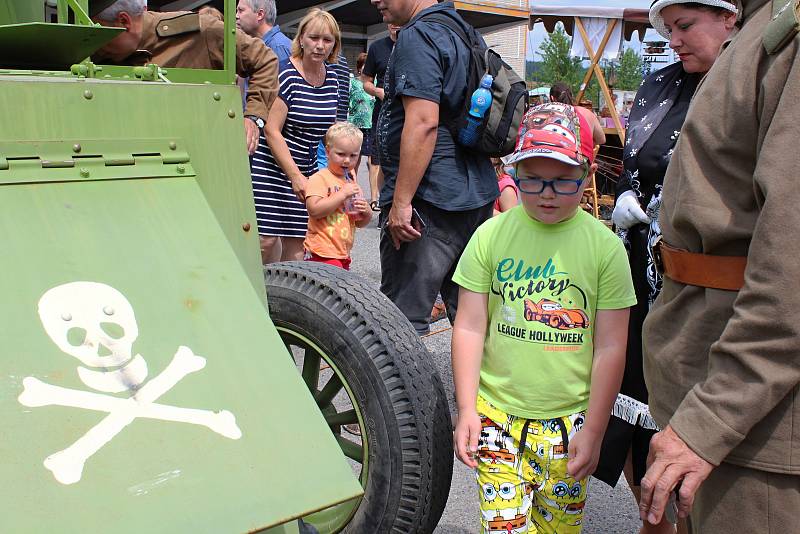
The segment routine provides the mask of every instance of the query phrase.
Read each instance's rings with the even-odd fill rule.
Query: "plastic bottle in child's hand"
[[[356,200],[363,200],[364,198],[359,189],[356,194],[349,196],[345,201],[344,205],[344,209],[345,213],[352,216],[356,216],[360,215],[360,211],[356,205]],[[346,182],[351,183],[355,183],[351,176],[349,172],[345,172],[345,178]]]

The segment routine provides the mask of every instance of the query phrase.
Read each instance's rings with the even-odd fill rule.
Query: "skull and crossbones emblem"
[[[56,480],[64,484],[72,484],[80,481],[85,462],[136,418],[145,418],[201,425],[229,439],[239,439],[242,434],[232,413],[226,410],[218,411],[185,408],[160,404],[155,402],[189,374],[205,368],[206,359],[195,354],[187,346],[180,346],[167,366],[160,374],[147,381],[148,372],[147,363],[141,355],[133,353],[133,343],[138,336],[138,328],[132,306],[122,293],[107,285],[94,282],[72,282],[52,288],[41,297],[38,304],[39,317],[48,336],[62,351],[78,359],[82,365],[77,368],[79,379],[87,386],[102,393],[71,389],[48,384],[32,376],[24,377],[24,388],[17,400],[26,407],[58,406],[71,407],[104,412],[109,414],[70,446],[47,457],[43,465],[53,473]],[[127,399],[107,394],[131,392]]]

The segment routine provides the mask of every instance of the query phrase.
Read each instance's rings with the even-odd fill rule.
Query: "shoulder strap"
[[[778,52],[796,36],[800,30],[800,0],[772,0],[772,6],[773,14],[772,19],[767,25],[763,35],[762,42],[768,54],[772,55]]]
[[[469,48],[473,47],[475,44],[474,40],[464,31],[463,27],[459,24],[451,17],[443,13],[435,12],[422,16],[419,20],[423,20],[440,24],[448,28],[456,34],[467,46]]]
[[[182,13],[172,17],[166,17],[158,20],[156,27],[156,32],[159,37],[170,37],[200,30],[200,19],[198,13]]]

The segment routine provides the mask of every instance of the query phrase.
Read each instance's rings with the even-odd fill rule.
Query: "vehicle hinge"
[[[79,64],[75,64],[70,67],[70,72],[74,75],[79,77],[90,78],[96,78],[98,73],[103,70],[102,66],[96,65],[90,61],[86,61]]]
[[[167,71],[160,68],[157,64],[151,63],[144,66],[133,68],[133,73],[136,78],[145,81],[162,81],[168,83],[172,83],[166,78]]]
[[[118,179],[150,177],[182,177],[195,176],[188,152],[181,149],[182,143],[176,140],[162,139],[144,140],[90,140],[79,142],[51,141],[36,142],[0,143],[0,184],[28,182]]]

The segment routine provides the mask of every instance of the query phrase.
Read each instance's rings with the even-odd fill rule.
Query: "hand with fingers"
[[[305,202],[305,194],[308,181],[308,178],[303,175],[299,175],[290,179],[293,191],[297,197],[301,202]]]
[[[615,226],[620,229],[626,230],[637,224],[649,224],[651,220],[642,209],[636,194],[632,191],[626,191],[617,197],[615,206],[612,215],[612,220]]]
[[[402,243],[414,241],[422,236],[421,231],[412,225],[412,205],[401,205],[397,202],[394,202],[389,212],[386,225],[395,248],[399,250]]]
[[[703,459],[690,449],[686,443],[668,426],[652,438],[648,458],[648,470],[641,482],[640,518],[654,525],[660,522],[668,502],[670,493],[679,487],[677,496],[678,514],[680,518],[686,518],[691,510],[696,492],[700,485],[709,475],[715,466]]]
[[[244,121],[246,142],[248,153],[252,156],[255,152],[258,146],[260,130],[257,124],[251,118],[245,118]]]
[[[603,436],[585,427],[576,433],[569,443],[568,453],[569,459],[567,465],[567,471],[570,476],[578,481],[583,480],[595,471],[599,462],[600,448]]]
[[[370,207],[366,200],[360,198],[354,200],[354,206],[358,212],[358,218],[361,219],[368,216],[370,212]]]
[[[456,456],[462,463],[471,468],[477,468],[477,454],[478,442],[482,427],[480,417],[476,411],[469,412],[460,412],[454,432],[454,448]]]
[[[351,181],[347,181],[340,189],[341,193],[345,199],[354,196],[360,192],[359,186],[355,182]]]

